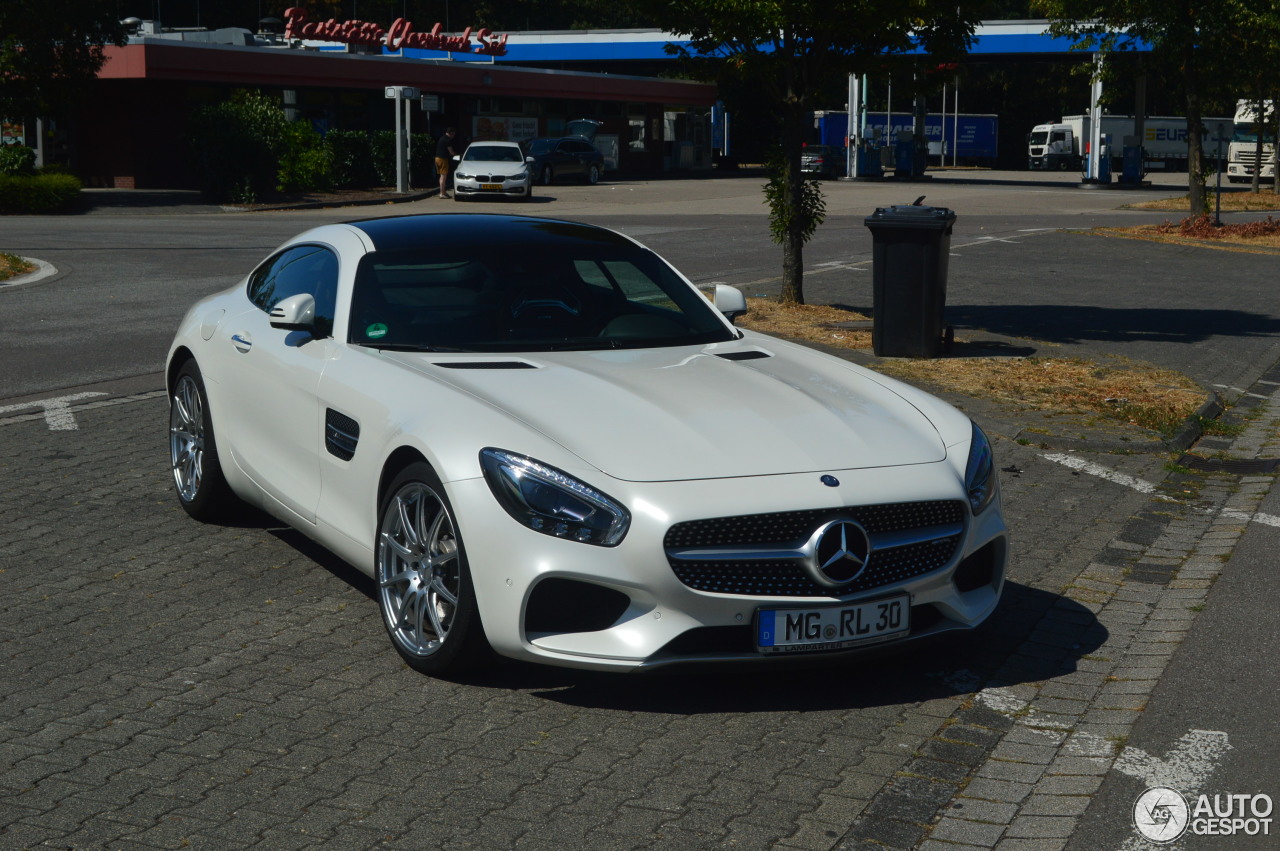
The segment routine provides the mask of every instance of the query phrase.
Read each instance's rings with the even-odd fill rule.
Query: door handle
[[[250,338],[247,334],[241,334],[237,333],[232,335],[231,340],[234,346],[240,353],[248,353],[252,347],[252,342]]]

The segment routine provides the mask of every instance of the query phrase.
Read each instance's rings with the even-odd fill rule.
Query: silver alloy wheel
[[[201,392],[195,380],[189,375],[183,375],[178,381],[171,399],[170,432],[170,448],[172,473],[179,496],[186,503],[192,502],[198,494],[203,480],[203,467],[205,460],[205,446],[204,407]]]
[[[410,481],[397,491],[385,509],[381,523],[377,559],[377,575],[381,607],[390,634],[402,651],[417,657],[429,656],[440,650],[449,637],[458,608],[461,583],[457,538],[452,519],[439,495],[423,482]]]

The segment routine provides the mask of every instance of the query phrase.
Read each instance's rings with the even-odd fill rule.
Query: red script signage
[[[334,19],[316,22],[308,21],[308,12],[295,6],[285,10],[285,37],[330,41],[357,45],[384,46],[391,51],[409,48],[500,56],[506,54],[507,34],[496,35],[485,27],[475,32],[477,43],[471,43],[472,27],[467,27],[460,35],[446,35],[442,33],[442,25],[437,21],[429,32],[416,32],[411,21],[398,17],[392,24],[390,30],[384,30],[376,24],[357,20],[338,21]]]

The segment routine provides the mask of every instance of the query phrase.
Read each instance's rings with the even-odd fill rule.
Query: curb
[[[306,202],[265,206],[251,206],[224,205],[220,208],[227,213],[249,213],[291,210],[302,210],[370,206],[378,206],[410,202],[420,200],[438,195],[438,189],[410,193],[389,195],[385,198],[373,198],[345,201],[326,201]]]
[[[33,284],[57,274],[58,270],[52,264],[36,258],[26,257],[19,258],[38,267],[35,271],[19,276],[0,283],[0,290],[21,288]]]

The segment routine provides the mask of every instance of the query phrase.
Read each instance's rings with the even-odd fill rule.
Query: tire
[[[194,360],[189,360],[178,372],[170,397],[170,418],[169,437],[171,469],[179,502],[191,517],[206,522],[218,521],[228,515],[237,502],[222,472],[206,392],[199,369]]]
[[[594,185],[598,184],[601,176],[601,172],[599,166],[595,164],[589,166],[586,176],[586,183],[589,185]]]
[[[545,165],[540,172],[540,179],[541,185],[546,186],[551,185],[554,179],[554,173],[550,165]]]
[[[453,200],[457,203],[464,203],[467,199],[455,189],[453,195]]]
[[[532,202],[533,197],[534,193],[533,190],[533,185],[532,181],[531,181],[524,196],[520,199],[522,203],[527,203]]]
[[[395,649],[409,666],[420,673],[435,675],[459,673],[477,664],[489,649],[480,622],[465,551],[454,522],[453,513],[438,477],[428,465],[418,461],[401,471],[386,490],[379,507],[379,529],[375,547],[375,582],[382,619]]]

